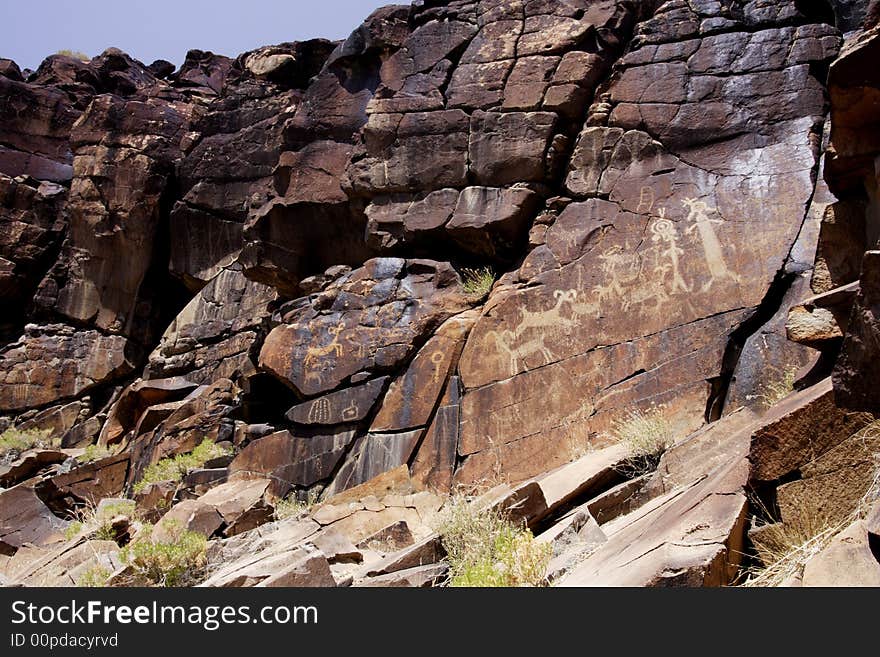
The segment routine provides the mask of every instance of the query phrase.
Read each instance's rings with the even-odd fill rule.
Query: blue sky
[[[195,48],[232,56],[262,45],[320,37],[343,39],[377,7],[392,3],[379,0],[118,0],[0,0],[0,57],[14,59],[20,66],[35,69],[45,56],[63,49],[77,50],[93,57],[112,45],[149,64],[160,57],[181,65],[187,50]],[[410,0],[398,0],[398,4],[408,4]]]

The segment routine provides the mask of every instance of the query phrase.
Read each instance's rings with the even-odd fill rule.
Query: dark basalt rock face
[[[267,46],[231,58],[193,49],[179,68],[160,60],[147,66],[112,48],[90,61],[52,55],[32,74],[0,59],[0,427],[52,428],[67,448],[99,443],[114,455],[63,473],[56,457],[25,460],[15,468],[34,477],[1,494],[24,500],[28,535],[44,546],[57,539],[54,519],[90,498],[128,493],[150,464],[194,449],[205,438],[230,446],[235,456],[192,473],[177,492],[158,487],[138,499],[182,501],[209,514],[211,531],[230,536],[267,520],[276,497],[417,486],[445,493],[454,487],[529,480],[610,444],[615,428],[637,409],[660,413],[676,437],[710,445],[704,460],[685,449],[662,466],[682,484],[687,468],[721,468],[689,494],[721,531],[705,544],[732,545],[742,538],[750,435],[744,413],[766,411],[780,385],[822,385],[822,403],[854,411],[880,412],[876,391],[863,383],[877,363],[878,155],[877,3],[863,0],[705,2],[610,0],[424,0],[378,9],[343,42],[316,40]],[[346,514],[385,513],[395,527],[418,507],[392,498],[322,513],[353,526]],[[592,582],[626,558],[625,532],[610,539],[576,581]],[[728,583],[717,549],[687,562],[681,582]],[[249,494],[239,520],[223,520],[209,489],[218,485]],[[650,536],[679,556],[678,506],[660,507],[664,520]],[[639,583],[662,581],[656,562],[640,557]],[[368,520],[354,543],[386,531]],[[2,549],[15,554],[23,538],[3,538]],[[600,482],[619,484],[602,460]],[[104,471],[105,484],[85,484]]]

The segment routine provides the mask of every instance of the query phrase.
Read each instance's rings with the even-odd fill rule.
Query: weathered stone
[[[128,341],[121,336],[105,336],[96,331],[78,330],[63,325],[50,325],[42,326],[28,325],[22,338],[2,349],[0,353],[0,408],[13,411],[43,406],[56,401],[81,395],[95,387],[122,377],[132,371],[133,365],[128,356]]]
[[[94,571],[97,567],[107,572],[112,572],[120,566],[119,547],[114,541],[98,540],[86,540],[64,545],[50,551],[26,568],[16,579],[17,584],[27,586],[52,587],[68,587],[81,585],[81,579],[89,570]]]
[[[361,541],[357,546],[385,553],[398,551],[410,546],[415,542],[412,534],[406,521],[402,520],[394,523],[382,529]]]
[[[65,437],[67,433],[71,431],[76,424],[87,417],[91,410],[90,398],[86,398],[81,401],[76,401],[47,408],[39,412],[25,421],[18,424],[18,428],[23,431],[33,430],[33,429],[50,432],[50,435]]]
[[[292,423],[303,425],[335,425],[359,422],[369,415],[373,407],[384,390],[388,381],[388,377],[380,377],[364,384],[326,395],[294,407],[287,412],[286,416]]]
[[[401,115],[373,114],[363,130],[368,156],[349,165],[347,171],[350,186],[357,193],[392,193],[420,191],[463,186],[467,177],[469,117],[459,109],[433,112],[419,112]]]
[[[352,586],[363,587],[396,587],[419,588],[436,586],[444,580],[449,567],[443,563],[437,563],[397,571],[381,575],[370,577],[356,581]]]
[[[144,341],[153,341],[160,309],[169,302],[147,278],[154,266],[162,202],[180,140],[191,109],[188,105],[156,99],[128,101],[108,94],[96,97],[76,126],[71,140],[75,149],[74,176],[69,197],[70,230],[59,262],[41,285],[37,302],[77,322],[90,323],[100,329]]]
[[[366,571],[366,576],[370,577],[382,575],[422,566],[436,563],[445,557],[445,551],[438,536],[432,535],[401,551],[387,556],[378,563],[369,567]]]
[[[150,379],[172,376],[184,376],[191,381],[206,383],[222,378],[232,378],[254,374],[257,368],[251,359],[251,353],[263,331],[263,324],[270,314],[267,306],[276,296],[275,290],[247,279],[233,267],[220,271],[178,315],[164,333],[157,347],[150,356],[147,374]]]
[[[542,101],[559,62],[559,58],[536,56],[517,59],[516,63],[506,81],[504,89],[504,97],[503,108],[513,110],[530,110],[539,109]]]
[[[844,408],[880,413],[880,398],[875,387],[862,385],[865,380],[874,380],[878,365],[877,355],[880,354],[880,306],[880,251],[870,251],[865,253],[860,284],[860,290],[847,326],[847,331],[840,357],[835,366],[833,377],[836,401]]]
[[[463,190],[450,220],[446,225],[446,232],[462,249],[470,253],[490,259],[508,259],[517,245],[521,243],[526,234],[526,229],[538,203],[538,196],[529,189],[498,189],[482,187],[469,187]]]
[[[427,488],[441,492],[449,492],[452,486],[457,457],[457,451],[459,439],[461,386],[458,376],[451,376],[447,384],[447,389],[412,461],[412,477],[415,482]]]
[[[43,501],[57,513],[67,512],[73,504],[85,503],[95,505],[103,498],[119,496],[123,491],[129,469],[130,456],[127,452],[79,465],[69,472],[52,476],[39,482],[35,488]]]
[[[126,433],[136,427],[144,414],[150,407],[183,399],[198,388],[198,385],[180,377],[146,381],[140,380],[126,387],[110,411],[108,419],[101,433],[100,444],[107,445],[118,443]]]
[[[400,244],[411,244],[418,246],[429,240],[443,239],[442,229],[450,219],[460,196],[460,191],[452,189],[442,189],[423,195],[400,195],[380,196],[374,199],[365,210],[368,219],[367,228],[367,242],[371,247],[384,250],[393,249]]]
[[[152,532],[153,541],[168,541],[172,539],[175,532],[182,530],[195,532],[209,538],[224,525],[224,519],[214,507],[199,500],[183,500],[162,516],[161,520],[157,523]]]
[[[361,503],[362,499],[373,497],[380,499],[385,506],[395,506],[391,501],[390,496],[399,501],[401,506],[405,506],[403,496],[413,493],[414,485],[407,467],[402,465],[378,476],[365,483],[327,497],[328,501],[334,504],[341,504],[355,502]]]
[[[826,178],[833,192],[842,198],[863,189],[865,174],[873,175],[873,160],[880,151],[880,133],[875,110],[880,94],[880,76],[867,64],[875,60],[880,48],[880,36],[875,28],[857,36],[846,43],[839,56],[830,68],[828,78],[832,117],[831,137],[832,147]]]
[[[7,556],[15,554],[24,545],[47,546],[63,540],[63,533],[68,523],[53,515],[50,510],[35,493],[32,486],[21,484],[0,492],[0,553]]]
[[[57,181],[69,181],[72,176],[72,155],[69,142],[71,128],[82,112],[74,106],[66,94],[57,89],[35,86],[0,75],[0,98],[4,99],[0,107],[0,164],[0,172],[10,176],[29,175],[39,179]]]
[[[327,559],[319,552],[310,553],[300,548],[289,548],[283,551],[279,550],[258,556],[249,555],[238,562],[227,564],[200,586],[239,587],[259,586],[264,587],[289,587],[336,586],[335,581],[331,573]]]
[[[749,458],[752,465],[750,476],[753,480],[768,481],[779,479],[812,461],[851,436],[871,421],[871,416],[864,413],[848,413],[836,406],[830,378],[819,384],[790,396],[774,407],[763,419],[763,426],[753,433]]]
[[[361,563],[363,560],[363,554],[353,545],[349,539],[331,527],[320,532],[310,540],[310,543],[319,550],[327,559],[330,564],[343,563]]]
[[[542,181],[545,175],[545,157],[553,134],[556,118],[554,114],[546,112],[522,113],[518,112],[499,113],[476,111],[471,118],[471,132],[468,149],[468,158],[475,180],[482,185],[496,186],[518,182]]]
[[[811,283],[812,290],[817,294],[828,292],[856,281],[859,278],[864,252],[873,247],[866,223],[867,213],[866,203],[860,199],[849,199],[833,203],[825,210],[821,223],[820,232]]]
[[[842,339],[847,329],[852,307],[859,290],[859,283],[850,284],[809,298],[798,305],[791,308],[786,326],[787,335],[790,340],[818,348],[830,341]]]
[[[880,586],[880,564],[869,546],[868,535],[863,522],[859,519],[837,536],[832,541],[824,550],[809,560],[804,567],[803,586],[808,587],[876,586]]]
[[[311,513],[311,518],[321,525],[329,525],[349,517],[358,511],[363,509],[363,504],[353,503],[343,504],[324,504]]]
[[[229,466],[229,479],[267,478],[271,480],[270,491],[277,497],[284,497],[293,486],[308,487],[331,476],[354,437],[353,431],[343,431],[335,434],[308,436],[296,436],[285,430],[253,441],[238,454]]]
[[[0,465],[0,488],[10,488],[20,482],[33,476],[48,466],[64,462],[69,456],[66,452],[50,449],[38,449],[25,452],[17,459],[8,465]]]
[[[40,280],[49,268],[62,239],[67,224],[61,208],[66,198],[66,190],[60,185],[23,179],[12,179],[0,173],[0,254],[0,307],[8,316],[0,321],[0,328],[5,334],[7,322],[22,315]]]
[[[377,434],[371,433],[358,439],[352,447],[351,451],[328,488],[328,496],[364,483],[387,471],[391,470],[408,462],[423,432],[421,429],[402,433]]]
[[[817,457],[799,467],[801,478],[781,485],[776,490],[777,504],[783,522],[808,515],[820,518],[822,522],[839,523],[858,509],[872,486],[877,468],[876,455],[880,449],[880,442],[871,431],[863,431],[843,441]]]
[[[465,309],[466,300],[460,290],[460,278],[449,265],[427,261],[382,258],[369,261],[365,266],[333,284],[319,299],[322,310],[305,309],[292,321],[273,330],[267,337],[260,354],[260,366],[274,374],[303,394],[311,396],[333,389],[358,372],[372,372],[392,369],[404,361],[414,350],[414,344],[443,320]]]
[[[383,399],[382,404],[369,429],[375,433],[397,431],[426,426],[441,394],[448,377],[456,365],[467,335],[477,318],[473,311],[468,311],[446,321],[416,355],[403,375],[393,381]]]
[[[559,582],[561,586],[713,586],[727,585],[737,573],[743,550],[747,503],[743,488],[747,478],[747,464],[742,455],[702,480],[681,488],[647,506],[617,520],[603,528],[609,540],[600,546]]]

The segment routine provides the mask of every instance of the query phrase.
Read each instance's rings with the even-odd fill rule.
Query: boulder
[[[286,415],[287,419],[295,424],[304,425],[334,425],[354,423],[364,420],[371,412],[378,399],[384,391],[389,377],[379,377],[362,384],[323,396],[291,408]]]
[[[799,469],[855,434],[873,419],[867,413],[849,413],[837,406],[830,378],[816,385],[791,395],[771,409],[770,413],[762,421],[763,426],[753,433],[749,458],[751,465],[750,478],[755,481],[771,481],[779,479]]]
[[[832,539],[828,546],[808,561],[804,566],[803,587],[845,587],[880,586],[880,564],[869,546],[868,535],[863,522],[858,520]]]
[[[267,478],[272,482],[269,489],[275,497],[284,497],[292,487],[308,487],[331,476],[354,438],[354,433],[348,429],[334,434],[298,436],[286,431],[278,432],[251,442],[231,462],[228,469],[230,481],[242,479]]]
[[[45,503],[55,512],[61,514],[67,513],[77,504],[97,505],[102,498],[120,496],[123,491],[130,464],[130,455],[126,452],[78,465],[68,472],[49,477],[36,484],[35,489]]]
[[[93,330],[79,330],[69,326],[51,324],[42,326],[27,325],[23,336],[0,350],[0,407],[8,411],[18,411],[47,405],[60,400],[80,396],[100,385],[110,383],[130,373],[134,366],[129,357],[129,342],[120,335],[107,336]]]
[[[333,390],[354,375],[362,372],[377,373],[390,370],[405,362],[414,350],[413,345],[420,341],[445,319],[465,309],[468,303],[460,290],[460,278],[448,264],[425,261],[382,258],[368,261],[362,268],[332,284],[320,297],[321,311],[307,306],[269,333],[260,353],[260,365],[303,395],[312,396]]]
[[[65,452],[52,449],[38,449],[25,452],[9,465],[0,465],[0,488],[10,488],[16,484],[32,477],[48,466],[62,463],[68,459],[69,455]]]
[[[842,339],[847,330],[851,311],[859,290],[859,283],[849,284],[809,298],[790,309],[786,329],[788,339],[803,344],[819,348],[828,343]]]
[[[32,485],[20,484],[11,488],[0,491],[0,553],[7,556],[14,555],[20,548],[30,545],[42,547],[63,541],[63,532],[69,523],[55,516],[36,494]]]
[[[835,398],[843,408],[876,413],[880,412],[880,400],[874,387],[862,385],[865,380],[871,380],[876,372],[877,355],[880,351],[880,322],[877,317],[880,306],[880,251],[868,251],[864,256],[858,296],[849,319],[840,357],[835,365],[832,377],[834,382]]]
[[[184,376],[188,381],[206,384],[224,378],[234,379],[253,375],[257,370],[251,354],[265,332],[265,325],[270,315],[268,305],[277,297],[274,289],[247,279],[237,268],[230,266],[219,271],[184,308],[165,331],[156,348],[150,355],[146,376],[150,379]]]

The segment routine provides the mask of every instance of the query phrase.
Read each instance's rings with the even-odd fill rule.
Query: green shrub
[[[112,573],[107,568],[97,565],[84,571],[75,584],[79,587],[105,587]]]
[[[628,446],[628,458],[619,468],[626,476],[639,476],[656,469],[662,454],[673,444],[674,436],[671,425],[663,413],[663,408],[653,407],[646,411],[638,410],[630,411],[623,417],[612,422],[610,434],[613,439]]]
[[[15,458],[22,453],[31,449],[54,447],[60,445],[60,440],[55,438],[50,438],[52,431],[35,429],[27,430],[21,430],[14,428],[9,428],[0,434],[0,458],[5,458],[10,457]]]
[[[75,521],[71,522],[65,530],[64,535],[66,540],[69,541],[73,540],[80,532],[84,528],[84,523],[81,521]]]
[[[81,464],[87,463],[105,458],[111,455],[111,451],[107,447],[100,445],[90,445],[85,448],[84,453],[77,457],[77,461]]]
[[[135,493],[141,493],[149,484],[165,481],[178,482],[186,475],[188,471],[200,467],[210,460],[223,456],[229,455],[231,451],[218,446],[211,441],[206,439],[191,452],[163,459],[145,469],[142,478],[133,488]]]
[[[528,529],[511,521],[505,514],[494,509],[480,508],[463,496],[455,496],[447,504],[438,528],[442,543],[446,551],[449,565],[449,587],[504,587],[543,586],[552,550],[551,544],[538,543]]]
[[[495,272],[489,267],[484,267],[478,269],[466,268],[462,270],[462,274],[463,290],[468,294],[483,296],[490,291],[496,279]]]
[[[167,539],[163,540],[153,540],[149,526],[141,532],[147,538],[137,538],[120,552],[122,560],[134,570],[136,584],[171,587],[189,586],[199,582],[205,576],[207,539],[201,534],[183,529],[178,523],[166,521],[163,526]]]
[[[63,49],[56,52],[57,55],[67,56],[87,62],[91,60],[89,56],[82,52],[68,49]]]

